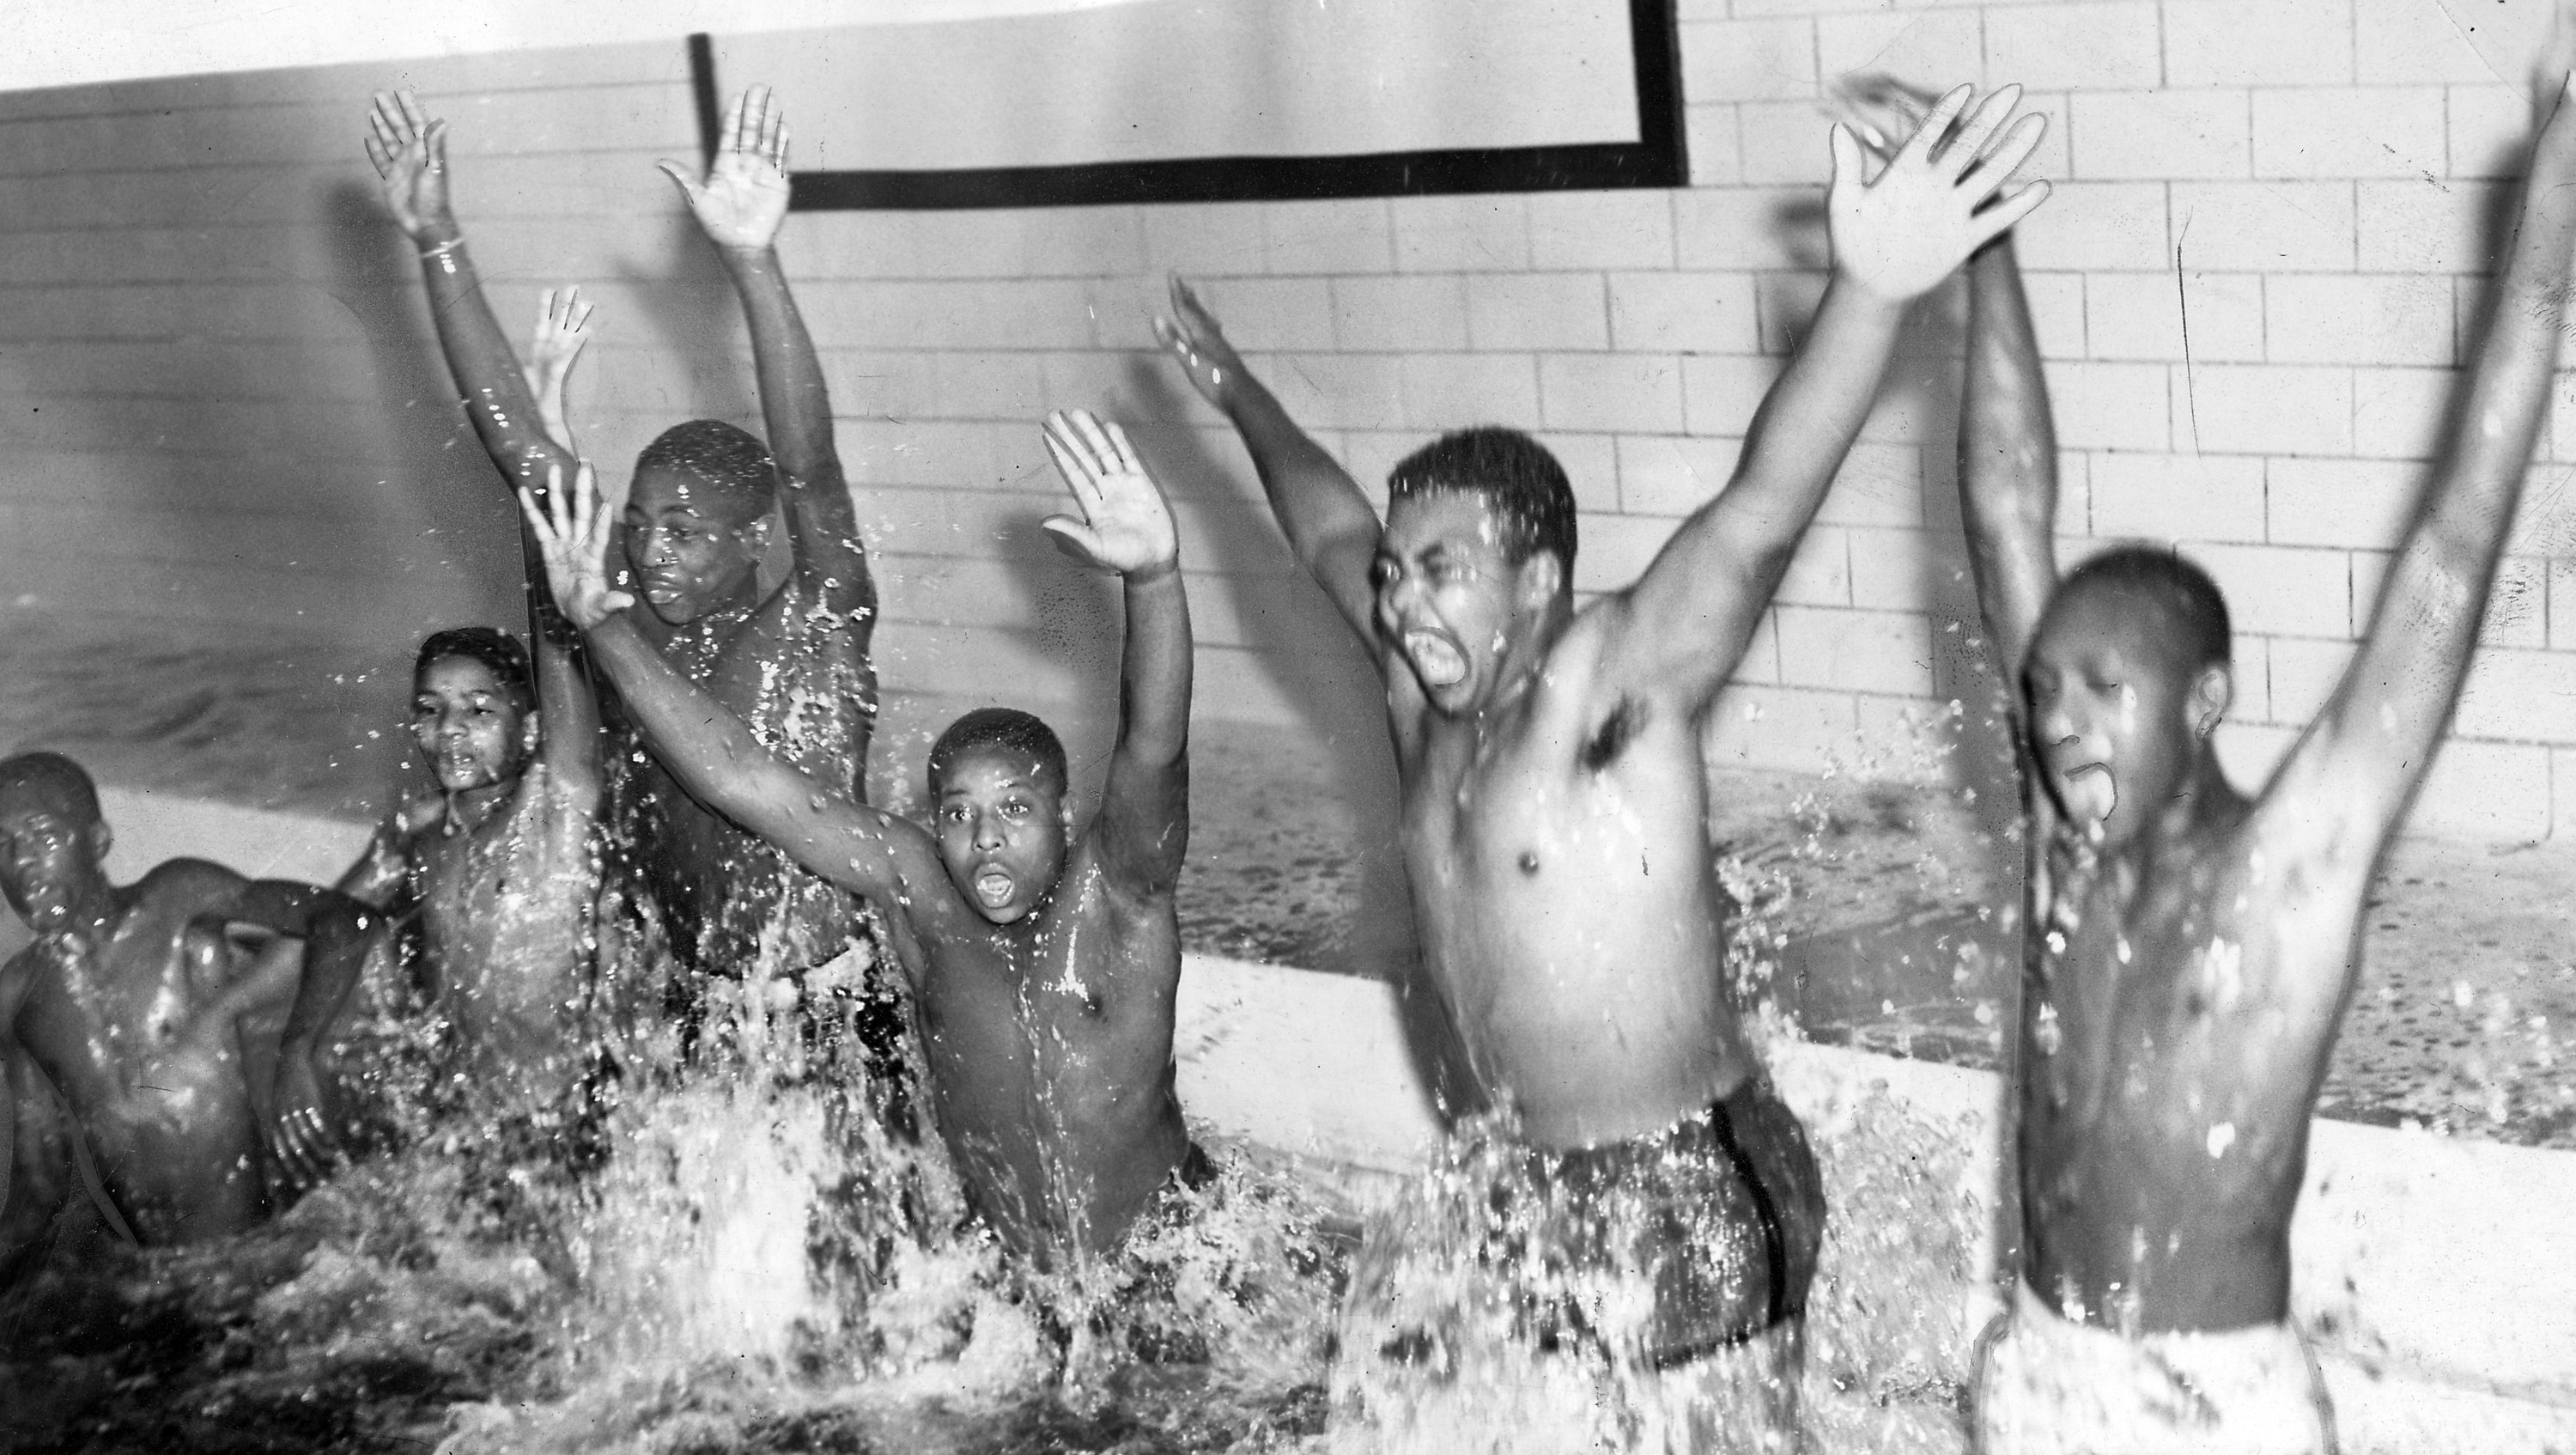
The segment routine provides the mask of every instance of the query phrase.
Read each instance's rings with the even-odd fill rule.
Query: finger
[[[657,164],[659,169],[675,183],[687,204],[695,207],[701,188],[698,183],[680,163],[664,159]]]
[[[1096,429],[1086,412],[1080,410],[1058,411],[1051,419],[1051,432],[1072,451],[1094,481],[1108,472],[1107,461],[1095,442]]]
[[[761,158],[774,164],[779,137],[784,125],[783,109],[770,107],[764,97],[758,140],[758,150]]]
[[[558,325],[558,293],[551,288],[541,292],[540,307],[540,326]]]
[[[1945,133],[1973,93],[1973,87],[1962,85],[1945,94],[1900,153],[1900,159],[1919,163],[1927,161],[1932,148]]]
[[[379,96],[367,119],[373,136],[389,151],[398,152],[403,144],[404,136],[398,113],[392,111],[387,98]]]
[[[1119,457],[1100,420],[1088,411],[1072,411],[1072,422],[1092,456],[1100,464],[1102,475],[1118,474]]]
[[[558,539],[554,526],[530,489],[523,486],[516,492],[522,515],[539,544],[540,550],[551,558]]]
[[[740,151],[742,144],[742,134],[751,93],[747,90],[735,96],[719,128],[720,142],[718,151]]]
[[[1829,138],[1832,162],[1829,187],[1838,190],[1847,184],[1858,185],[1867,182],[1866,164],[1861,144],[1848,126],[1838,123],[1830,129]]]
[[[428,171],[444,173],[447,162],[447,127],[444,120],[431,122],[426,134],[427,166]]]
[[[1059,472],[1087,514],[1091,514],[1099,502],[1098,473],[1083,457],[1078,445],[1070,440],[1051,422],[1044,436],[1044,443]]]
[[[1122,426],[1113,420],[1103,422],[1103,427],[1117,463],[1126,473],[1145,475],[1146,471],[1140,457]]]
[[[1061,550],[1088,564],[1095,563],[1105,554],[1101,538],[1087,525],[1063,516],[1053,516],[1040,521],[1041,528],[1047,531]]]
[[[582,334],[586,332],[590,318],[595,310],[596,304],[584,302],[579,304],[570,326],[571,330],[577,334]]]
[[[774,141],[768,151],[768,160],[771,166],[783,174],[788,171],[789,140],[788,128],[782,117],[778,125]]]
[[[2022,118],[1995,148],[1992,154],[1961,178],[1959,184],[1973,198],[1982,198],[2003,186],[2035,149],[2045,134],[2047,119],[2043,114],[2033,113]]]
[[[1971,219],[1979,246],[2015,226],[2045,201],[2053,189],[2045,178],[2023,185]]]
[[[364,141],[364,148],[369,161],[382,178],[390,173],[394,157],[375,136],[369,135]]]
[[[1970,116],[1957,138],[1945,149],[1940,162],[1955,175],[1963,174],[1978,160],[1987,143],[2010,118],[2022,92],[2018,85],[2007,85],[1987,97]]]

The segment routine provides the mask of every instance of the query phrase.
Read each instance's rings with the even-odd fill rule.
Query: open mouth
[[[1442,635],[1426,631],[1412,631],[1403,636],[1404,648],[1418,675],[1429,687],[1442,688],[1454,685],[1463,680],[1468,673],[1468,663],[1463,653]]]
[[[1007,904],[1012,897],[1015,886],[1012,877],[998,868],[987,868],[976,875],[973,881],[974,892],[979,902],[988,909],[997,909]]]
[[[2091,762],[2060,770],[2061,793],[2070,809],[2099,820],[2108,818],[2116,807],[2117,795],[2116,780],[2107,764]]]

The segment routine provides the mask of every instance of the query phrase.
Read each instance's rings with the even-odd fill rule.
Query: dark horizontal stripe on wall
[[[1299,157],[1220,157],[1015,168],[798,172],[792,178],[791,210],[927,210],[1306,199],[1686,186],[1688,175],[1674,0],[1629,0],[1639,142]],[[688,38],[688,51],[704,155],[712,160],[719,121],[712,41],[702,33]]]

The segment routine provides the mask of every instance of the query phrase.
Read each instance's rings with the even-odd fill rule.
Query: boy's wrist
[[[1179,564],[1176,556],[1123,573],[1126,584],[1130,586],[1142,586],[1175,577],[1179,574]]]

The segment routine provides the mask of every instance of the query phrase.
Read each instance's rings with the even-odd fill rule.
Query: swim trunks
[[[2330,1405],[2314,1358],[2296,1329],[2283,1322],[2212,1332],[2166,1332],[2133,1338],[2063,1317],[2024,1283],[2017,1283],[2014,1308],[1999,1316],[1980,1342],[1977,1364],[1975,1426],[1978,1450],[1987,1455],[2329,1455],[2336,1449]]]
[[[1515,1175],[1497,1178],[1489,1195],[1492,1217],[1479,1261],[1521,1287],[1523,1333],[1543,1348],[1583,1346],[1650,1369],[1671,1369],[1743,1344],[1803,1317],[1823,1232],[1821,1174],[1799,1123],[1763,1077],[1757,1076],[1664,1132],[1574,1151],[1526,1150]]]

